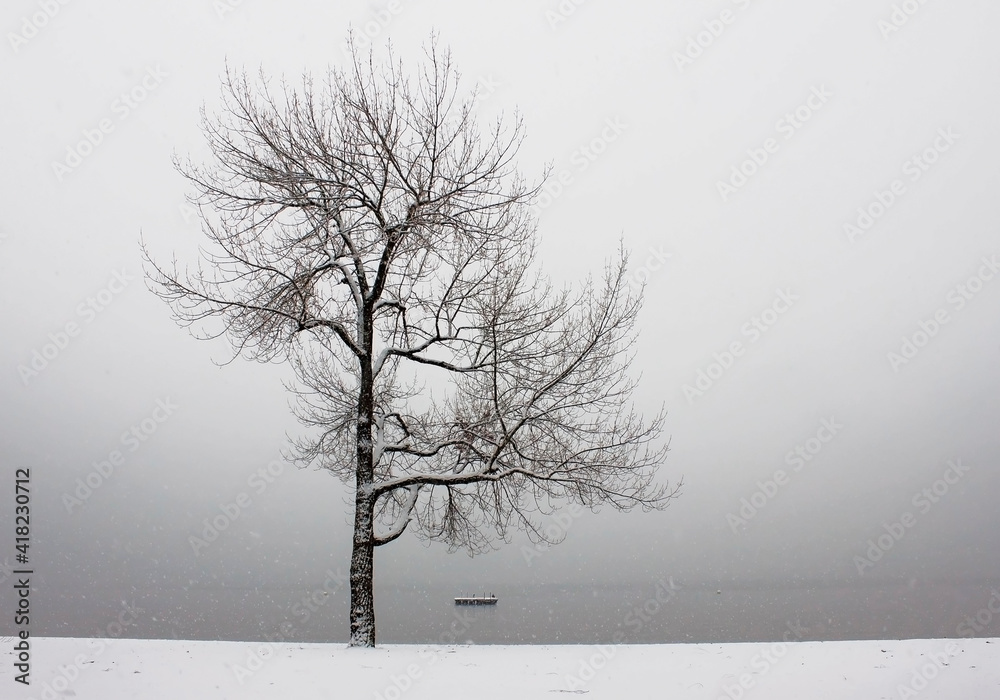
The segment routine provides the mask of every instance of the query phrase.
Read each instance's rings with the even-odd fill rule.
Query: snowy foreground
[[[908,698],[961,700],[1000,699],[1000,639],[810,642],[783,644],[735,644],[584,646],[447,646],[389,645],[372,650],[350,649],[341,644],[283,644],[165,640],[94,640],[70,638],[36,638],[31,641],[31,687],[15,683],[13,644],[4,644],[0,681],[2,698],[109,700],[121,698],[213,700],[217,698],[252,700],[260,698],[410,700],[462,698],[536,700],[580,695],[593,699],[685,698],[710,699],[767,698],[771,700]]]

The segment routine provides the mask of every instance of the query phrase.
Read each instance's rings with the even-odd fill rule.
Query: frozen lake
[[[526,585],[493,588],[500,601],[497,606],[456,607],[452,598],[477,592],[467,586],[420,585],[411,587],[377,586],[376,594],[379,643],[578,644],[621,642],[630,643],[685,643],[927,638],[1000,636],[1000,623],[988,609],[1000,603],[999,582],[880,584],[774,588],[730,588],[700,587],[666,579],[643,584],[610,586],[576,585]],[[347,583],[324,596],[319,583],[310,588],[230,589],[169,588],[144,591],[89,591],[77,598],[38,591],[32,634],[40,636],[121,636],[137,638],[298,641],[347,641]],[[121,600],[135,607],[128,613]]]

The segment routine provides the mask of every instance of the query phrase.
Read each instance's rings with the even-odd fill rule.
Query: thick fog
[[[157,258],[195,264],[203,238],[171,156],[207,158],[198,109],[216,109],[226,64],[294,82],[343,63],[349,26],[381,53],[388,38],[405,65],[415,65],[432,30],[451,48],[467,89],[479,88],[481,120],[522,117],[528,135],[517,162],[529,180],[553,169],[537,209],[541,266],[555,281],[578,283],[614,256],[621,240],[631,255],[630,275],[646,290],[634,370],[641,377],[635,405],[650,417],[665,406],[671,451],[659,472],[661,484],[683,482],[682,494],[662,513],[575,512],[539,521],[565,541],[545,550],[522,535],[475,559],[407,535],[375,552],[378,582],[433,581],[471,590],[522,582],[636,582],[667,577],[710,585],[999,579],[1000,416],[1000,160],[999,6],[985,2],[610,2],[466,3],[441,0],[324,3],[211,0],[133,3],[16,0],[3,9],[0,61],[3,217],[0,221],[0,284],[4,340],[0,353],[3,575],[13,567],[14,469],[31,467],[32,551],[41,608],[57,598],[85,608],[175,587],[315,586],[329,570],[348,570],[353,498],[332,475],[283,463],[281,453],[301,430],[289,408],[288,367],[233,360],[225,340],[198,341],[172,321],[169,308],[146,288],[139,247],[140,235]],[[233,509],[225,530],[206,541],[206,524]]]

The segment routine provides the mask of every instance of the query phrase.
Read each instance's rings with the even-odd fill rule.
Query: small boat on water
[[[488,596],[479,597],[474,594],[472,597],[455,597],[455,605],[496,605],[498,600],[491,592]]]

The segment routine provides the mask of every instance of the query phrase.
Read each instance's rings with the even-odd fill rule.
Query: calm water
[[[980,615],[978,636],[1000,636],[1000,617],[985,609],[998,582],[962,583],[923,583],[797,588],[723,589],[689,586],[678,580],[672,593],[667,581],[623,586],[535,585],[494,589],[500,603],[494,607],[455,607],[453,597],[473,592],[436,585],[376,587],[378,642],[386,643],[549,644],[719,642],[955,637],[970,634],[958,628],[966,617]],[[40,590],[34,599],[33,634],[44,636],[111,636],[231,640],[347,641],[347,590],[343,587],[324,597],[318,589],[160,589],[153,591],[107,591],[99,601],[90,591],[86,597],[47,596]],[[121,616],[128,624],[121,630],[115,621],[123,610],[122,600],[135,606],[135,615]]]

